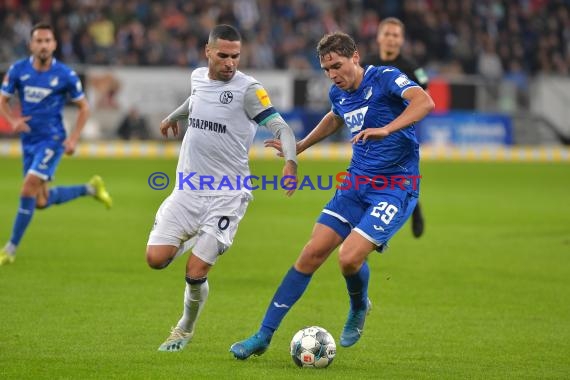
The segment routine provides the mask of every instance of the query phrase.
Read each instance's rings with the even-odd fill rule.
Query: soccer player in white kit
[[[181,146],[177,170],[176,186],[172,193],[160,206],[147,244],[146,259],[149,266],[155,269],[163,269],[175,258],[191,249],[186,268],[186,283],[183,315],[165,342],[159,347],[158,351],[181,351],[193,337],[195,324],[209,294],[207,275],[219,256],[231,246],[239,224],[251,199],[251,186],[246,183],[246,178],[250,175],[248,153],[258,125],[266,126],[283,143],[285,163],[283,170],[283,183],[289,197],[294,191],[297,170],[295,137],[293,131],[274,108],[266,91],[259,82],[237,70],[240,58],[241,36],[236,29],[228,25],[218,25],[211,30],[205,50],[209,67],[193,70],[191,77],[191,96],[162,122],[160,128],[162,134],[167,138],[169,129],[178,135],[178,121],[188,121],[188,127]]]

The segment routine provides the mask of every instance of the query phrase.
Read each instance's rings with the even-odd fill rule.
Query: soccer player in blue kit
[[[333,107],[309,135],[297,143],[297,152],[300,153],[332,134],[344,125],[351,130],[353,153],[346,180],[338,187],[334,196],[325,206],[314,227],[311,236],[294,265],[284,277],[268,307],[260,328],[254,335],[231,346],[230,351],[238,359],[244,360],[253,355],[260,355],[266,351],[274,333],[287,313],[304,292],[313,274],[335,249],[340,246],[338,258],[341,271],[345,278],[350,302],[350,310],[340,338],[340,345],[348,348],[360,340],[366,316],[371,306],[368,296],[369,269],[366,259],[372,251],[383,251],[388,241],[404,224],[415,208],[419,194],[419,147],[414,130],[414,123],[426,116],[434,107],[432,99],[422,88],[394,67],[359,66],[360,57],[353,39],[345,33],[337,32],[323,36],[317,47],[321,67],[334,84],[328,93]],[[395,177],[408,179],[395,186],[376,179],[383,178],[388,182]],[[280,141],[270,140],[265,144],[280,150]]]
[[[47,185],[53,178],[56,169],[63,154],[73,154],[80,136],[89,114],[89,107],[84,95],[80,79],[74,71],[54,58],[53,54],[57,45],[52,27],[47,24],[41,23],[35,25],[31,31],[30,49],[32,54],[29,58],[20,60],[11,66],[2,83],[0,98],[0,113],[9,123],[15,132],[20,134],[23,153],[24,181],[20,194],[20,203],[13,227],[11,238],[0,252],[0,266],[14,262],[16,250],[32,218],[35,208],[43,209],[55,204],[65,203],[81,196],[91,195],[110,209],[112,201],[100,176],[95,176],[86,184],[71,186],[60,186],[49,189]],[[62,120],[62,110],[69,96],[79,109],[74,130],[67,137]],[[10,99],[17,90],[23,116],[14,116],[9,105]]]

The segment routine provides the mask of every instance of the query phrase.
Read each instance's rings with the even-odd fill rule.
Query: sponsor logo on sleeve
[[[408,78],[404,75],[400,75],[399,77],[395,79],[395,83],[401,88],[409,84],[410,84],[410,82]]]
[[[261,89],[256,90],[256,95],[258,98],[260,102],[263,107],[267,107],[272,104],[271,103],[269,96],[264,88],[259,88]]]

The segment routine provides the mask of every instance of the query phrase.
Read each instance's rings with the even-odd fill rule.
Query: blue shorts
[[[338,189],[333,197],[325,206],[317,222],[330,227],[344,239],[354,230],[377,246],[377,250],[382,252],[390,238],[403,226],[414,210],[418,201],[418,191],[409,187],[387,186],[381,189],[370,184],[360,184],[358,188]]]
[[[44,141],[33,144],[29,144],[23,145],[23,175],[32,174],[40,178],[45,181],[50,181],[54,178],[55,171],[61,159],[64,152],[64,147],[60,141]]]

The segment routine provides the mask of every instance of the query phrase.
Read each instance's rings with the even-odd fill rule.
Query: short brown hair
[[[53,27],[48,23],[44,22],[40,22],[33,25],[33,26],[30,32],[30,37],[34,35],[32,34],[37,30],[50,30],[55,39],[55,33]]]
[[[340,56],[351,58],[357,50],[355,40],[347,34],[342,32],[334,32],[326,35],[322,37],[317,46],[317,53],[320,58],[328,54],[332,53],[336,53]]]
[[[382,28],[386,25],[388,24],[392,24],[396,25],[400,27],[402,31],[402,34],[405,35],[405,26],[403,22],[399,19],[395,17],[389,17],[384,19],[379,23],[378,28],[378,34]]]

